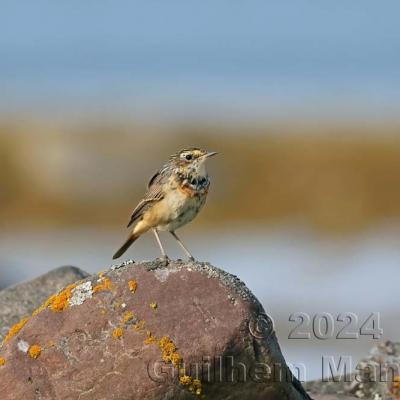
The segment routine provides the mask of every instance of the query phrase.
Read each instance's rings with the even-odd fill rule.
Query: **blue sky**
[[[396,115],[400,104],[400,3],[396,1],[248,1],[95,1],[15,1],[2,1],[0,20],[0,88],[3,95],[0,99],[0,110],[41,108],[45,110],[82,108],[138,113],[235,113],[269,115],[338,113],[353,115]]]

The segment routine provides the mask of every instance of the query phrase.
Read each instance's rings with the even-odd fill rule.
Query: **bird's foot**
[[[159,261],[160,259],[160,264],[165,267],[169,265],[170,261],[170,260],[168,256],[163,256],[158,259]]]

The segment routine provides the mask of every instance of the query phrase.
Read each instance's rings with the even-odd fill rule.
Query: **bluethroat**
[[[168,231],[174,237],[190,260],[194,258],[175,233],[177,229],[193,220],[205,203],[210,183],[205,164],[207,159],[218,153],[208,152],[198,148],[188,148],[181,151],[171,156],[168,161],[149,181],[146,194],[133,211],[128,227],[135,225],[126,241],[114,255],[113,259],[119,258],[141,235],[151,229],[160,248],[163,260],[168,263],[168,257],[160,240],[158,231]]]

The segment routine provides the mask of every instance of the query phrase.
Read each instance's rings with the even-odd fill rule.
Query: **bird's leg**
[[[162,261],[167,265],[169,261],[169,259],[164,249],[159,236],[157,229],[153,228],[153,232],[156,238],[156,240],[159,246],[162,256]]]
[[[170,231],[171,235],[174,237],[181,247],[187,256],[188,256],[189,260],[194,261],[194,258],[187,248],[184,245],[174,231]]]

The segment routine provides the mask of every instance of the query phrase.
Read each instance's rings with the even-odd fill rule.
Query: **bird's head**
[[[192,171],[202,175],[205,174],[205,162],[208,158],[217,154],[216,152],[208,152],[199,148],[192,147],[194,148],[183,149],[171,157],[171,161],[176,164],[179,168],[184,170],[188,172]]]

